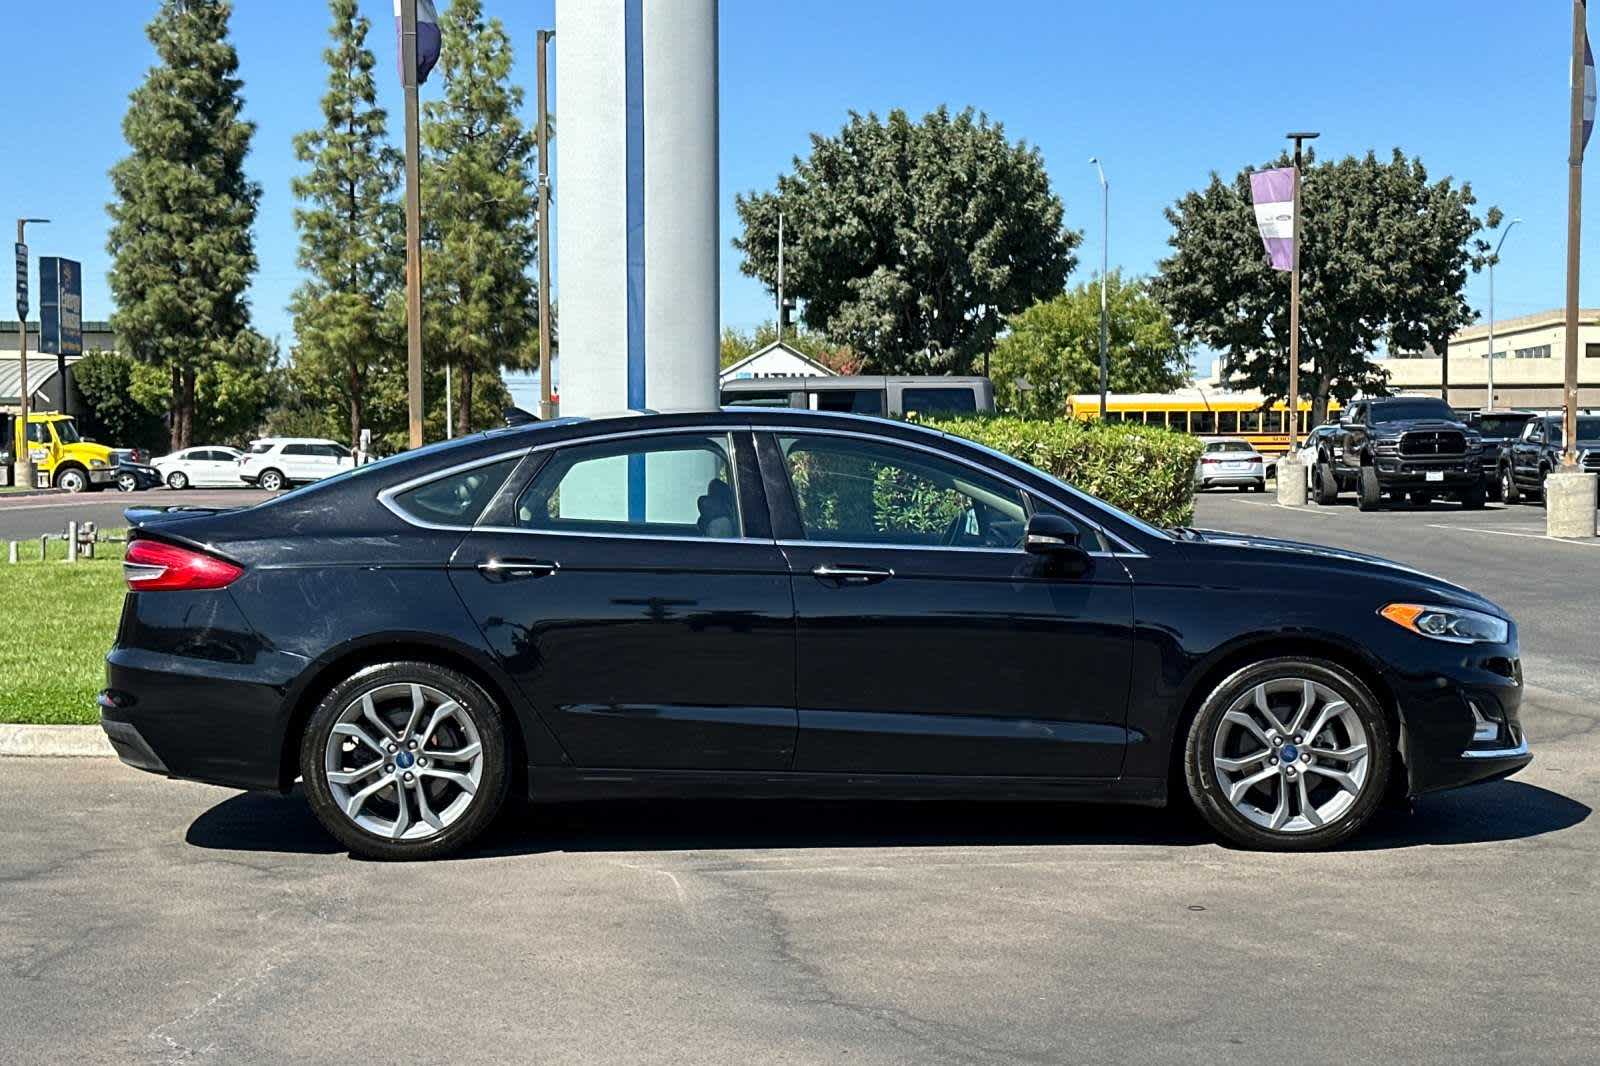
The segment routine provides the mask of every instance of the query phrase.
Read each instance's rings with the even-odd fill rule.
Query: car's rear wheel
[[[168,487],[174,490],[182,490],[188,487],[189,481],[186,475],[181,471],[174,471],[168,475],[166,480]]]
[[[1243,846],[1265,850],[1308,851],[1334,846],[1348,839],[1370,819],[1383,800],[1392,765],[1392,742],[1388,720],[1376,699],[1361,681],[1334,663],[1313,658],[1284,657],[1258,662],[1228,676],[1208,695],[1190,726],[1184,753],[1185,776],[1191,799],[1203,819],[1220,835]]]
[[[1360,468],[1358,487],[1358,506],[1361,511],[1370,511],[1377,510],[1382,504],[1381,488],[1376,470],[1372,465],[1365,465]]]
[[[398,662],[367,667],[334,688],[314,710],[301,743],[300,766],[309,802],[320,822],[353,853],[379,859],[428,859],[462,849],[491,823],[503,804],[508,782],[504,729],[499,708],[478,685],[457,672],[422,662]]]
[[[267,469],[259,476],[258,483],[263,490],[274,492],[281,490],[285,485],[286,481],[283,474],[275,469]]]

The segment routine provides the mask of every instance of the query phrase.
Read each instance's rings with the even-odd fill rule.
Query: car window
[[[767,391],[732,390],[722,393],[721,401],[724,406],[735,407],[768,407],[785,408],[791,406],[791,391],[787,389]]]
[[[393,505],[419,521],[436,525],[468,527],[475,523],[496,492],[522,458],[519,456],[446,476],[395,495],[392,500]]]
[[[310,454],[309,446],[301,444],[287,444],[282,447],[281,454],[285,456],[304,456]]]
[[[27,428],[27,438],[31,443],[40,444],[48,444],[52,443],[47,424],[40,422],[29,422]]]
[[[882,415],[884,411],[884,395],[881,389],[822,389],[812,393],[814,409],[821,411],[841,412],[871,415]]]
[[[977,410],[976,395],[971,387],[936,387],[914,388],[907,387],[901,390],[901,409],[904,414],[971,413]]]
[[[652,436],[561,448],[542,468],[517,499],[516,520],[521,528],[554,532],[731,538],[743,535],[729,436],[689,434]]]
[[[249,454],[254,455],[261,455],[270,452],[274,446],[273,442],[267,441],[258,441],[251,444],[249,450]]]
[[[779,437],[806,540],[932,547],[1020,547],[1026,523],[1026,510],[1020,490],[962,464],[920,451],[859,439],[825,436],[787,436]]]

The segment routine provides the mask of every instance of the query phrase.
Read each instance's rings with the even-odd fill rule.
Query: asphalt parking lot
[[[0,540],[19,540],[47,533],[62,533],[70,521],[91,521],[106,529],[127,525],[122,511],[137,506],[173,506],[228,507],[247,506],[269,498],[273,494],[250,488],[228,489],[193,489],[175,491],[162,487],[133,493],[102,490],[73,495],[0,497]]]
[[[1485,589],[1520,618],[1530,688],[1523,718],[1539,758],[1516,780],[1425,798],[1414,813],[1389,812],[1348,851],[1302,857],[1231,851],[1175,813],[1043,805],[761,804],[648,803],[555,808],[509,819],[467,858],[405,867],[354,861],[334,849],[300,800],[163,781],[103,760],[0,761],[0,1041],[5,1061],[99,1063],[346,1061],[687,1062],[1592,1063],[1600,1032],[1592,972],[1600,939],[1600,827],[1590,811],[1600,800],[1595,703],[1600,661],[1592,620],[1600,547],[1544,541],[1539,508],[1359,514],[1354,507],[1284,510],[1259,494],[1202,497],[1196,525],[1311,539],[1384,554]]]

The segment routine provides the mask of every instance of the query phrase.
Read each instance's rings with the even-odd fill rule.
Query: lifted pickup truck
[[[1400,397],[1357,401],[1343,408],[1337,429],[1323,437],[1311,478],[1318,503],[1333,503],[1339,492],[1355,490],[1361,511],[1380,508],[1385,498],[1409,497],[1415,504],[1443,495],[1455,496],[1467,508],[1483,508],[1494,457],[1486,454],[1480,435],[1459,421],[1453,409],[1439,399],[1428,397]]]

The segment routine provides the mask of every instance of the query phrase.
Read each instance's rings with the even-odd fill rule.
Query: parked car
[[[181,450],[153,460],[152,465],[157,468],[166,484],[172,489],[179,490],[191,487],[241,487],[244,483],[240,470],[240,463],[243,453],[233,448],[221,446],[200,446]]]
[[[1342,409],[1338,428],[1321,439],[1312,478],[1316,501],[1325,504],[1333,503],[1341,491],[1356,491],[1360,510],[1376,510],[1386,498],[1409,497],[1413,503],[1424,503],[1438,495],[1453,495],[1467,508],[1482,508],[1487,498],[1486,482],[1494,467],[1485,468],[1485,452],[1480,435],[1460,422],[1456,412],[1440,398],[1404,396],[1394,398],[1357,400]]]
[[[354,458],[349,448],[331,440],[316,438],[263,438],[252,442],[248,451],[239,459],[238,472],[242,481],[269,491],[277,491],[292,485],[313,482],[354,467]]]
[[[1509,475],[1510,447],[1521,435],[1527,423],[1538,417],[1535,413],[1518,411],[1482,411],[1469,413],[1465,423],[1479,433],[1483,443],[1486,468],[1494,472],[1487,485],[1489,499],[1498,501],[1505,499],[1505,485]]]
[[[1202,453],[1196,464],[1194,472],[1194,486],[1200,490],[1223,486],[1265,491],[1266,469],[1264,457],[1249,443],[1239,438],[1217,438],[1205,441]]]
[[[1249,847],[1310,851],[1349,840],[1391,794],[1417,794],[1510,775],[1531,761],[1517,713],[1523,689],[1516,626],[1486,597],[1402,566],[1346,551],[1233,534],[1155,528],[1006,455],[923,427],[887,420],[774,409],[556,420],[474,435],[398,455],[245,509],[129,509],[128,593],[99,701],[105,731],[126,763],[158,773],[243,788],[287,790],[298,776],[320,822],[353,853],[398,859],[440,856],[468,844],[496,815],[514,782],[533,799],[680,795],[1046,798],[1193,805],[1218,834]]]
[[[1563,415],[1541,415],[1527,422],[1519,439],[1512,443],[1500,471],[1503,498],[1510,504],[1529,498],[1543,498],[1545,478],[1562,463],[1564,432]],[[1580,468],[1588,472],[1600,473],[1600,416],[1580,415],[1577,420],[1577,449]]]
[[[159,471],[152,465],[140,461],[135,457],[140,454],[137,449],[121,450],[113,450],[115,479],[114,483],[119,491],[126,492],[141,491],[162,485],[162,478]]]

